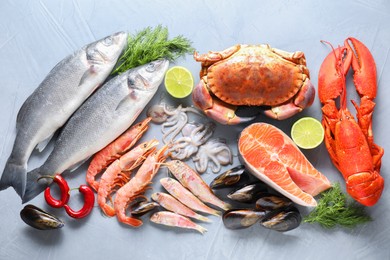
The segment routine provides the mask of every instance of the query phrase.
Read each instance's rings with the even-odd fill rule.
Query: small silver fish
[[[151,195],[152,200],[153,200],[166,209],[170,211],[174,212],[183,216],[193,218],[198,220],[208,222],[212,222],[208,218],[202,215],[198,214],[194,211],[176,199],[176,198],[169,194],[161,192],[156,192]]]
[[[25,191],[26,183],[27,163],[30,156],[35,147],[42,151],[53,135],[70,117],[77,109],[105,80],[112,70],[127,43],[127,33],[123,32],[119,32],[87,45],[67,57],[58,63],[50,72],[38,87],[27,99],[18,112],[16,125],[17,133],[13,148],[11,154],[8,159],[0,181],[0,191],[12,186],[19,195],[23,197]]]
[[[173,160],[165,163],[165,164],[171,172],[181,184],[191,192],[202,201],[211,204],[225,210],[231,209],[231,205],[223,201],[216,196],[210,188],[204,181],[201,176],[186,163],[178,160]]]
[[[130,127],[156,92],[163,79],[170,63],[166,60],[158,60],[136,68],[127,71],[113,78],[104,85],[85,102],[74,114],[65,125],[56,141],[53,151],[42,166],[28,173],[26,191],[23,199],[23,203],[30,200],[44,190],[50,182],[50,179],[46,178],[36,182],[41,175],[54,175],[57,173],[62,173],[67,170],[73,170],[79,166],[95,153],[102,149]]]

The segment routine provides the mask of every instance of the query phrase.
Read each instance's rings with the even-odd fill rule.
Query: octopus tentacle
[[[213,165],[211,165],[211,169],[214,173],[220,171],[222,165],[231,164],[233,159],[232,153],[229,147],[223,139],[217,139],[219,138],[210,140],[200,147],[195,157],[193,157],[193,162],[194,160],[196,170],[201,173],[205,172],[207,170],[210,160]]]

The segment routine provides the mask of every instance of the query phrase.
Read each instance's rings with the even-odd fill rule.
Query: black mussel
[[[284,208],[278,209],[272,212],[267,214],[265,218],[263,218],[260,222],[261,225],[269,229],[271,229],[276,231],[283,232],[291,230],[298,227],[300,225],[302,218],[300,213],[298,209],[294,207],[286,207],[288,208]]]
[[[244,166],[243,165],[239,165],[239,166],[234,167],[219,175],[210,183],[210,188],[215,189],[220,189],[230,187],[234,185],[237,185],[246,181],[249,179],[249,175]]]
[[[226,228],[231,229],[242,229],[247,228],[253,225],[265,216],[266,212],[262,210],[250,209],[230,209],[232,210],[225,211],[222,218],[223,218],[223,222]]]
[[[263,194],[268,192],[267,186],[262,182],[258,181],[244,186],[228,194],[227,197],[235,201],[246,203],[254,203]]]
[[[40,230],[46,230],[62,228],[64,226],[64,222],[55,216],[33,205],[29,204],[28,204],[21,210],[20,214],[21,218],[24,222],[30,226]]]
[[[130,211],[132,216],[141,216],[151,211],[155,208],[159,206],[161,206],[156,202],[152,201],[142,200],[143,201],[139,201],[132,205]]]
[[[260,197],[256,202],[256,207],[257,209],[261,209],[269,211],[275,210],[284,207],[289,207],[293,205],[292,201],[289,199],[285,197],[280,196],[267,193],[266,193]]]

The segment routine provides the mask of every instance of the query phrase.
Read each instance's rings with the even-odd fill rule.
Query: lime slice
[[[322,143],[324,136],[324,130],[322,125],[317,119],[310,117],[304,117],[295,122],[292,127],[291,132],[291,136],[296,145],[304,149],[312,149],[318,146]]]
[[[183,67],[179,66],[174,66],[167,71],[165,75],[165,81],[164,81],[167,92],[172,96],[176,98],[184,98],[191,94],[194,84],[193,76],[189,70]]]

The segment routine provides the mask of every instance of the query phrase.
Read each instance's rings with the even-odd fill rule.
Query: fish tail
[[[23,197],[25,192],[26,186],[27,165],[19,164],[12,161],[8,160],[5,166],[0,182],[0,190],[2,190],[6,189],[11,186],[12,186],[17,193],[21,198]]]
[[[35,197],[43,191],[47,187],[49,183],[46,178],[38,181],[38,178],[42,177],[41,168],[37,168],[27,173],[26,189],[23,197],[22,198],[22,203],[25,203],[29,201]]]

